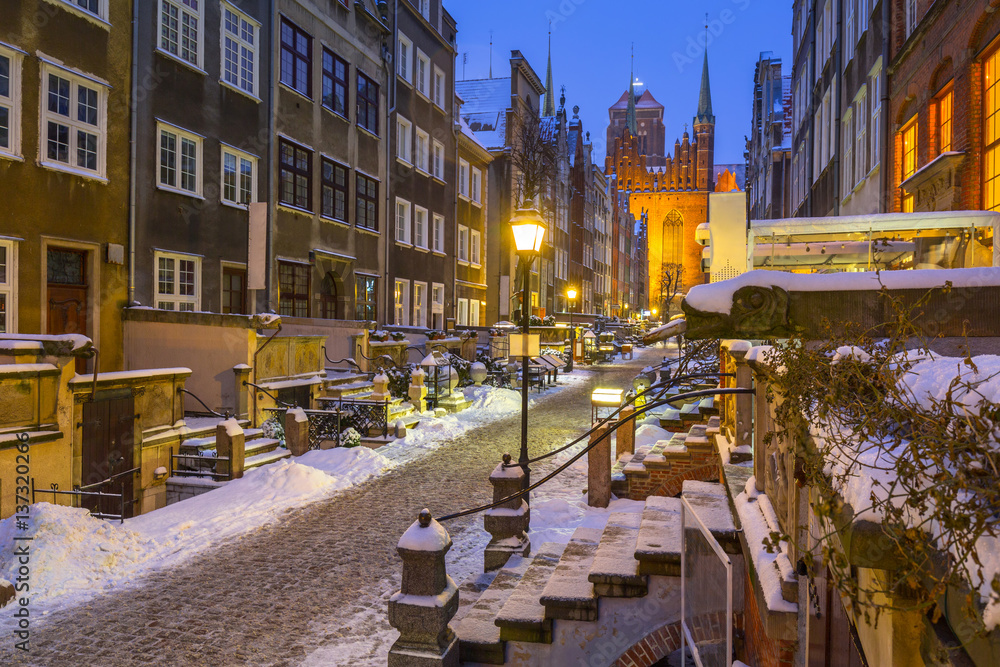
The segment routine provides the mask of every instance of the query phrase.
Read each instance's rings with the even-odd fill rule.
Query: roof
[[[636,108],[652,108],[663,109],[666,108],[654,98],[647,88],[636,100]],[[610,107],[610,110],[622,110],[627,109],[629,91],[625,91],[616,103]]]
[[[988,211],[944,211],[923,213],[898,213],[764,220],[751,220],[751,231],[759,239],[766,236],[791,237],[837,233],[856,233],[906,231],[926,229],[967,229],[972,226],[979,227],[1000,226],[1000,213]]]
[[[506,112],[510,105],[510,93],[511,79],[501,78],[455,81],[455,91],[464,101],[460,114],[481,145],[489,149],[503,148],[506,143]]]
[[[484,144],[471,128],[469,124],[463,116],[460,120],[460,127],[462,135],[466,137],[477,146],[487,152],[489,152],[489,148]]]

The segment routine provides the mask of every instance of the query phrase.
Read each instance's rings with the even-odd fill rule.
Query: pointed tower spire
[[[545,98],[543,107],[542,116],[555,116],[555,110],[554,91],[552,71],[551,46],[551,20],[549,24],[548,45],[548,64],[547,66]]]
[[[703,67],[698,107],[695,123],[709,123],[714,124],[715,120],[712,109],[709,75],[709,70],[707,50],[708,37],[707,14],[706,17],[706,46],[704,54]]]
[[[489,62],[489,79],[492,79],[492,61],[493,39],[493,32],[491,29],[490,34],[490,46],[489,55],[490,53]]]
[[[634,45],[633,43],[630,70],[630,80],[628,104],[626,118],[626,124],[630,132],[633,137],[637,136],[637,127],[634,88]]]

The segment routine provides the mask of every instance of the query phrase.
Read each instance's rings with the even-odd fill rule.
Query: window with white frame
[[[470,299],[469,302],[468,326],[472,326],[475,327],[480,325],[480,301],[475,299]]]
[[[21,75],[23,54],[18,51],[0,46],[0,155],[20,156]]]
[[[44,90],[41,102],[41,124],[44,140],[40,142],[40,160],[43,166],[74,171],[80,170],[103,178],[106,171],[105,159],[106,145],[106,110],[107,88],[88,79],[46,64],[42,68],[42,79]]]
[[[416,131],[415,154],[415,166],[420,170],[426,173],[429,173],[430,166],[429,162],[430,138],[428,133],[418,128]]]
[[[201,189],[202,137],[164,123],[158,123],[159,155],[159,168],[158,183],[160,188],[200,197]]]
[[[881,57],[876,61],[876,65],[869,74],[870,99],[871,113],[871,148],[870,153],[869,168],[872,169],[880,163],[881,107],[880,91],[881,87]]]
[[[860,183],[865,177],[868,171],[867,151],[868,147],[866,130],[868,121],[866,86],[862,86],[856,98],[854,105],[854,115],[856,119],[855,154],[855,175],[856,183]]]
[[[256,88],[257,74],[257,47],[259,22],[225,2],[222,6],[222,77],[224,82],[252,96],[257,96]]]
[[[428,311],[427,306],[428,286],[426,282],[413,281],[413,313],[412,326],[427,327],[427,315]]]
[[[417,0],[417,3],[420,14],[426,19],[430,20],[430,0]]]
[[[849,60],[856,42],[854,31],[855,23],[856,0],[844,0],[845,4],[844,10],[845,16],[844,24],[845,26],[845,45]]]
[[[397,157],[407,163],[412,163],[412,123],[401,116],[397,116],[397,126],[396,130],[397,142]]]
[[[468,316],[469,312],[469,300],[465,298],[459,298],[457,301],[457,320],[456,324],[459,326],[469,326]]]
[[[433,101],[440,109],[445,109],[446,84],[445,73],[444,71],[435,65],[434,67],[433,80]]]
[[[414,238],[413,242],[415,247],[426,249],[428,248],[428,212],[426,208],[418,206],[414,206]]]
[[[444,254],[444,217],[439,214],[433,214],[432,219],[431,244],[431,249],[435,252]]]
[[[197,68],[202,69],[203,53],[203,21],[205,0],[159,0],[159,49]]]
[[[842,196],[846,196],[851,193],[855,182],[854,177],[854,167],[855,167],[853,155],[854,137],[853,125],[854,119],[852,109],[848,109],[845,113],[842,122],[843,149],[842,171]]]
[[[17,332],[15,299],[17,292],[17,279],[16,244],[9,240],[0,240],[0,334]]]
[[[155,263],[156,307],[163,310],[192,311],[200,310],[200,282],[201,258],[190,255],[156,252],[154,256]]]
[[[418,91],[425,96],[429,97],[431,92],[430,88],[431,66],[431,62],[429,57],[417,48],[416,67],[416,86]]]
[[[398,32],[397,73],[407,82],[412,82],[412,60],[413,46],[412,41],[405,36],[402,32]]]
[[[395,230],[395,240],[400,243],[410,244],[410,227],[411,205],[408,201],[398,198],[396,199]]]
[[[917,4],[916,0],[904,0],[905,18],[905,36],[909,37],[911,33],[915,30],[918,20],[917,11]]]
[[[66,4],[81,11],[94,16],[106,22],[108,19],[108,0],[61,0]]]
[[[440,180],[444,181],[444,147],[442,143],[434,139],[433,144],[433,169],[432,173],[434,177]]]
[[[463,225],[458,225],[458,236],[457,240],[458,244],[458,260],[461,262],[468,262],[469,236],[469,228]]]
[[[480,169],[476,168],[471,168],[471,198],[473,202],[479,204],[482,200],[482,173]]]
[[[470,230],[470,263],[476,266],[480,266],[480,258],[481,232],[477,230]]]
[[[432,283],[431,298],[431,326],[436,329],[443,328],[443,318],[445,294],[444,285],[439,283]]]
[[[223,145],[222,154],[221,198],[224,203],[241,206],[256,201],[256,180],[257,158],[245,152]]]
[[[462,159],[459,160],[458,183],[459,196],[469,197],[469,171],[470,167],[468,162]]]
[[[398,326],[408,326],[409,322],[409,309],[410,299],[409,288],[409,281],[402,279],[396,279],[394,291],[394,324]]]

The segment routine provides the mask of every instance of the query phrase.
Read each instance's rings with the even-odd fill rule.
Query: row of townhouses
[[[510,156],[521,117],[535,120],[554,159],[539,205],[551,227],[541,261],[533,263],[532,313],[567,312],[608,313],[627,297],[613,295],[610,282],[613,239],[607,181],[591,163],[591,145],[578,118],[554,107],[551,72],[545,87],[520,53],[512,52],[510,78],[455,82],[456,23],[439,0],[150,0],[24,0],[0,5],[0,199],[7,203],[0,215],[0,332],[86,334],[101,351],[102,370],[122,367],[122,308],[148,307],[161,310],[248,314],[273,310],[284,317],[318,320],[357,320],[412,327],[485,326],[518,313],[519,286],[512,285],[516,257],[507,221],[521,201]],[[581,294],[572,304],[565,296],[570,286]]]

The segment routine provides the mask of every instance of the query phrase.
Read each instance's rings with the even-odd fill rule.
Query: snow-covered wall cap
[[[771,358],[774,353],[774,348],[770,345],[759,345],[751,348],[746,355],[746,362],[756,362],[764,364],[768,364],[772,360]]]
[[[281,323],[281,319],[280,315],[273,313],[258,313],[250,317],[254,325],[258,328],[277,328]]]
[[[518,479],[524,477],[524,471],[522,467],[518,465],[507,465],[511,459],[509,454],[505,454],[502,461],[494,470],[489,477],[492,479]]]
[[[87,356],[92,354],[93,343],[91,339],[81,334],[65,334],[53,335],[31,334],[0,334],[0,352],[19,353],[37,351],[41,353],[58,356]]]
[[[732,353],[748,353],[753,347],[751,343],[745,340],[734,339],[732,340],[728,340],[722,341],[721,346]]]
[[[373,378],[373,382],[378,383],[388,383],[389,379],[388,376],[381,372]]]
[[[701,312],[730,313],[734,293],[742,287],[753,286],[768,288],[777,287],[793,292],[836,291],[878,291],[883,285],[889,289],[929,289],[943,286],[950,281],[953,287],[969,287],[1000,286],[1000,267],[961,269],[933,269],[848,273],[814,274],[798,274],[776,271],[757,270],[748,272],[734,278],[705,285],[697,285],[691,288],[684,300],[688,306]]]
[[[451,539],[446,529],[438,522],[432,518],[428,509],[423,509],[418,520],[413,522],[400,539],[397,545],[399,549],[433,552],[446,550],[452,544]]]
[[[219,425],[224,427],[227,435],[233,437],[244,433],[243,429],[235,418],[230,418],[223,421],[221,421]]]
[[[864,362],[869,361],[871,357],[866,351],[859,347],[855,346],[841,346],[837,348],[831,362],[833,365],[843,360],[852,359]]]
[[[297,408],[292,408],[287,411],[287,416],[291,416],[298,423],[303,423],[308,421],[308,417],[305,412],[302,408],[296,407]]]

